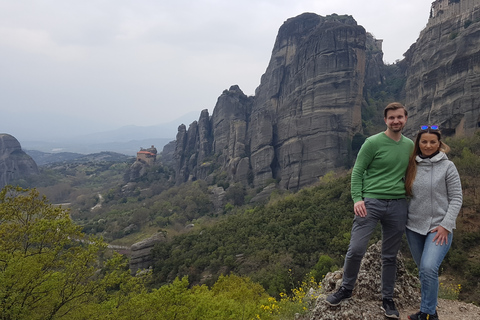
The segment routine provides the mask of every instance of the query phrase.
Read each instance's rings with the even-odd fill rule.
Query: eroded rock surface
[[[139,270],[150,268],[153,264],[152,255],[152,250],[155,244],[166,241],[165,234],[158,232],[149,238],[134,244],[130,247],[131,253],[130,261],[129,263],[131,272],[134,276]]]
[[[438,0],[432,4],[432,11],[426,27],[422,30],[418,39],[405,54],[405,61],[407,65],[406,98],[406,105],[409,109],[409,118],[406,129],[407,134],[414,135],[420,126],[426,124],[438,124],[445,135],[471,135],[480,128],[480,0],[464,0],[460,1]]]
[[[342,270],[337,271],[327,274],[322,283],[325,294],[320,295],[309,319],[312,320],[328,320],[332,319],[359,320],[375,320],[384,318],[384,313],[380,308],[382,303],[381,288],[381,240],[375,244],[369,247],[362,261],[356,285],[353,292],[352,299],[342,302],[341,306],[333,307],[329,306],[325,301],[326,296],[340,287],[342,280]],[[402,255],[399,253],[397,260],[397,276],[394,294],[394,299],[397,309],[415,309],[419,307],[420,301],[419,280],[414,276],[408,273],[405,267]]]
[[[16,138],[8,134],[0,134],[0,189],[16,180],[22,179],[39,173],[37,165],[33,159],[23,151],[20,144]]]
[[[318,178],[333,169],[347,165],[350,159],[351,139],[356,132],[361,131],[361,107],[365,82],[377,83],[382,81],[381,71],[382,61],[381,41],[376,40],[350,16],[332,15],[325,17],[310,13],[306,13],[289,19],[281,26],[273,48],[270,62],[253,97],[247,97],[236,84],[221,94],[210,118],[207,110],[202,111],[200,118],[188,127],[181,125],[178,130],[174,160],[177,183],[198,179],[204,179],[219,166],[231,180],[255,187],[264,187],[274,180],[278,181],[281,188],[296,190],[316,182]]]

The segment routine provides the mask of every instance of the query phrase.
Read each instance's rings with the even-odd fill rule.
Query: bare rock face
[[[153,265],[152,255],[151,252],[155,244],[166,241],[165,237],[163,233],[159,232],[149,238],[134,244],[130,248],[131,252],[130,263],[129,262],[131,274],[134,275],[140,270],[147,269]]]
[[[135,161],[129,168],[126,172],[124,176],[124,181],[128,182],[130,181],[134,181],[146,174],[147,166],[139,161]]]
[[[349,160],[352,136],[361,130],[361,106],[365,81],[377,84],[383,80],[380,70],[383,65],[381,47],[381,41],[376,40],[350,16],[333,15],[324,17],[311,13],[306,13],[287,20],[280,28],[272,53],[272,57],[254,97],[248,97],[235,85],[224,91],[219,98],[210,119],[207,110],[202,111],[199,121],[191,124],[188,129],[182,124],[178,131],[174,158],[177,183],[198,179],[204,179],[214,170],[220,168],[230,180],[257,188],[266,186],[274,180],[278,181],[281,188],[293,190],[315,183],[319,177],[333,169],[345,166]],[[367,65],[372,75],[366,75]]]
[[[34,160],[21,149],[21,146],[17,139],[8,134],[0,134],[0,188],[2,188],[15,180],[22,179],[32,175],[35,175],[39,173],[37,165]]]
[[[225,203],[225,199],[226,193],[223,187],[213,187],[209,190],[210,196],[210,198],[213,204],[215,212],[219,213],[223,211]]]
[[[405,54],[405,59],[399,62],[393,79],[386,79],[390,74],[383,64],[382,40],[377,40],[350,16],[331,15],[324,17],[309,12],[287,20],[280,28],[273,48],[270,62],[253,97],[246,97],[238,86],[233,86],[219,97],[212,116],[204,109],[198,122],[191,124],[187,131],[185,124],[179,127],[173,160],[178,184],[191,180],[208,178],[214,181],[214,172],[225,174],[230,181],[239,182],[254,188],[263,188],[275,180],[281,188],[295,191],[312,184],[329,171],[350,166],[353,161],[352,141],[356,133],[362,133],[361,106],[368,98],[368,89],[394,81],[405,82],[405,88],[396,92],[410,111],[405,134],[413,137],[421,124],[438,124],[445,135],[473,135],[480,127],[480,0],[437,0],[433,2],[428,23],[416,42]]]
[[[342,319],[357,320],[375,320],[384,318],[384,313],[380,308],[382,302],[381,289],[381,240],[375,244],[369,247],[362,261],[361,266],[356,285],[353,292],[352,299],[342,302],[341,306],[333,307],[329,306],[325,300],[326,296],[335,291],[340,287],[342,280],[342,270],[328,273],[322,282],[322,286],[326,293],[321,295],[317,300],[316,305],[310,318],[312,320]],[[397,309],[419,309],[420,301],[419,280],[407,272],[400,252],[397,261],[397,273],[396,284],[394,294],[394,299]]]
[[[273,50],[269,65],[256,92],[256,101],[251,117],[250,135],[251,139],[251,160],[259,160],[257,167],[253,161],[254,186],[263,186],[269,177],[279,178],[281,187],[294,190],[314,182],[328,171],[346,164],[343,160],[347,158],[349,147],[349,140],[355,131],[360,130],[361,122],[360,112],[365,76],[366,52],[366,31],[350,16],[341,16],[333,15],[325,17],[310,13],[306,13],[288,20],[280,28]]]
[[[471,135],[480,128],[480,74],[480,0],[464,0],[460,1],[444,0],[433,1],[431,14],[426,27],[420,34],[418,39],[405,54],[405,60],[407,64],[406,99],[406,105],[409,110],[409,119],[406,129],[406,134],[415,135],[420,125],[431,124],[439,125],[445,135]]]
[[[164,165],[173,166],[175,165],[174,159],[174,155],[176,146],[176,141],[171,141],[163,147],[163,149],[161,153],[161,161]]]

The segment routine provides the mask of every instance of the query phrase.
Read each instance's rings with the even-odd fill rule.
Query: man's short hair
[[[405,115],[406,116],[408,116],[408,113],[406,109],[401,103],[397,102],[392,102],[385,107],[384,112],[384,118],[387,118],[387,115],[388,111],[392,110],[396,110],[402,108],[404,109]]]

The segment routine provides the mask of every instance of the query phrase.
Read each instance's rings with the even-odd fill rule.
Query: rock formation
[[[160,155],[160,162],[165,165],[173,167],[175,164],[174,160],[174,156],[176,145],[176,141],[170,141],[169,143],[164,146],[162,151]]]
[[[258,188],[275,182],[282,188],[294,191],[313,183],[329,171],[350,166],[354,160],[352,143],[353,137],[363,135],[361,112],[362,105],[368,105],[368,91],[388,86],[388,73],[383,63],[382,40],[377,40],[350,16],[331,15],[324,17],[309,12],[287,20],[280,28],[272,52],[271,59],[254,96],[248,97],[235,85],[224,91],[219,98],[211,116],[203,109],[199,120],[187,127],[183,124],[178,129],[173,160],[177,184],[196,179],[214,180],[219,173],[226,174],[229,180]],[[397,88],[395,93],[409,109],[409,119],[405,132],[406,136],[413,136],[421,124],[438,124],[445,135],[463,134],[471,135],[480,128],[480,0],[438,0],[433,2],[428,24],[397,66],[395,82],[405,82],[404,90]]]
[[[317,181],[318,178],[334,168],[345,166],[350,146],[349,140],[355,132],[361,129],[361,106],[365,77],[366,55],[366,31],[350,16],[329,16],[325,18],[314,14],[307,13],[295,18],[287,20],[280,29],[274,46],[270,63],[255,94],[255,105],[250,118],[249,136],[250,144],[250,161],[254,176],[254,186],[263,185],[272,177],[279,179],[282,187],[294,190]]]
[[[472,135],[480,126],[480,0],[438,0],[433,2],[431,14],[426,27],[422,30],[418,39],[405,54],[405,61],[407,65],[406,98],[405,104],[409,109],[409,119],[406,129],[407,134],[414,135],[420,125],[427,124],[439,125],[445,135],[463,134]]]
[[[151,252],[155,244],[166,241],[166,239],[163,233],[160,232],[155,234],[151,237],[142,241],[136,243],[131,246],[130,251],[131,256],[130,257],[129,263],[131,274],[134,275],[141,270],[150,268],[153,264],[152,256]]]
[[[37,165],[34,160],[21,149],[21,146],[17,139],[8,134],[0,134],[0,189],[16,180],[23,179],[32,175],[35,175],[39,173]]]
[[[146,174],[148,168],[156,163],[157,150],[152,144],[151,148],[146,149],[142,148],[137,153],[136,161],[130,166],[129,170],[125,173],[124,178],[125,181],[134,181]]]
[[[282,188],[294,190],[313,183],[330,170],[347,165],[350,159],[351,139],[356,132],[361,131],[361,106],[365,81],[376,83],[382,82],[381,68],[382,63],[381,41],[376,40],[350,16],[333,15],[324,17],[311,13],[306,13],[297,17],[289,19],[281,26],[272,53],[271,60],[254,97],[247,97],[238,86],[233,86],[219,97],[211,118],[206,110],[202,111],[199,121],[190,124],[188,131],[184,124],[179,127],[176,139],[175,160],[176,182],[181,183],[189,180],[204,179],[219,167],[233,180],[261,188],[276,179]]]
[[[318,299],[315,307],[312,312],[311,320],[343,319],[356,320],[369,320],[384,319],[383,312],[380,308],[382,299],[381,292],[381,240],[375,244],[369,247],[362,261],[356,285],[353,292],[352,299],[345,301],[338,307],[331,307],[326,303],[325,299],[327,295],[339,288],[342,280],[342,270],[327,274],[322,283],[322,287],[325,292]],[[407,272],[400,252],[397,261],[397,276],[394,297],[395,302],[398,309],[419,309],[420,301],[419,280]]]

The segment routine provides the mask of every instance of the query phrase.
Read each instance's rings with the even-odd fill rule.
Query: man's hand
[[[367,215],[367,211],[365,206],[364,201],[359,201],[354,204],[354,209],[355,215],[362,217],[364,217]]]

